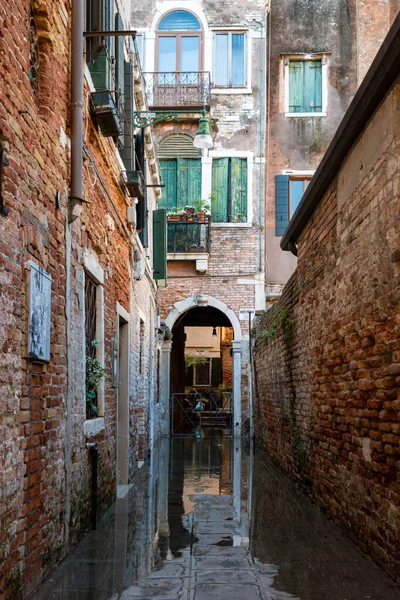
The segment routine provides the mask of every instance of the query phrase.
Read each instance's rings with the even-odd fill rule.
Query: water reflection
[[[171,441],[165,440],[156,448],[151,461],[140,470],[132,486],[125,488],[96,531],[90,533],[52,575],[35,596],[36,600],[55,598],[74,600],[98,600],[138,598],[168,599],[191,598],[198,600],[253,600],[363,600],[400,600],[399,590],[297,490],[289,478],[264,456],[241,447],[240,442],[222,438],[176,438]]]

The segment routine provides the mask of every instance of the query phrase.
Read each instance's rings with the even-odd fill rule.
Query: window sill
[[[105,426],[104,417],[99,417],[91,419],[84,421],[83,426],[85,438],[87,439],[95,437],[105,430]]]
[[[213,87],[211,90],[211,94],[214,95],[249,95],[253,93],[253,92],[252,88],[246,88],[248,87],[240,88],[223,88]]]
[[[285,112],[285,117],[293,118],[302,117],[300,118],[321,117],[325,117],[327,116],[327,112],[311,113],[289,113]]]
[[[211,226],[213,228],[248,228],[252,227],[252,223],[246,222],[248,223],[212,223]]]

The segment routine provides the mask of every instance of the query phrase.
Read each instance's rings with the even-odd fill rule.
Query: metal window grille
[[[96,338],[96,285],[90,278],[86,277],[85,282],[85,335],[86,357],[96,358],[96,347],[93,343]],[[96,416],[96,413],[87,404],[87,418],[92,418]],[[96,397],[91,399],[91,402],[96,408],[98,405],[97,393]],[[88,391],[89,384],[88,373],[86,370],[86,390]]]
[[[38,97],[39,91],[39,47],[37,30],[35,17],[34,12],[32,6],[30,6],[29,38],[29,57],[30,61],[29,80],[36,97]]]

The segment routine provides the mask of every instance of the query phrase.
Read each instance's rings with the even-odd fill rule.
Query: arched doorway
[[[169,377],[165,400],[170,399],[173,394],[185,394],[191,389],[199,395],[201,401],[210,409],[210,413],[224,406],[227,411],[227,395],[231,393],[231,432],[238,437],[241,432],[242,411],[241,404],[241,360],[242,336],[240,324],[236,315],[225,303],[210,296],[195,295],[181,302],[176,303],[167,318],[166,323],[173,333],[172,345],[169,341],[164,348],[164,374]],[[180,433],[176,429],[176,419],[182,417],[183,406],[173,410],[178,412],[173,414],[169,405],[168,423],[174,423],[174,433]],[[189,356],[204,358],[196,364],[195,360],[187,369]],[[186,419],[189,423],[189,427],[198,425],[198,418],[194,419]],[[208,418],[204,412],[206,424]]]

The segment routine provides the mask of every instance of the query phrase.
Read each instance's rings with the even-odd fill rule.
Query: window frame
[[[181,67],[182,57],[182,45],[181,43],[182,37],[198,37],[199,43],[199,58],[197,71],[189,71],[192,72],[200,72],[203,70],[204,60],[204,32],[201,21],[195,13],[189,10],[175,8],[165,13],[159,18],[155,32],[156,36],[155,51],[155,72],[161,72],[182,73]],[[191,30],[159,30],[160,23],[170,14],[181,10],[193,15],[199,23],[200,28]],[[159,43],[160,37],[176,37],[176,67],[175,71],[159,71]]]
[[[208,364],[209,368],[208,373],[208,383],[197,383],[197,365],[194,365],[193,370],[193,386],[202,387],[211,387],[212,383],[212,359],[211,357],[207,357]],[[204,366],[206,365],[202,365],[200,366]]]
[[[293,118],[304,117],[326,117],[328,108],[327,104],[328,90],[328,53],[320,53],[318,54],[291,54],[283,55],[283,68],[284,90],[284,113],[285,117]],[[290,61],[306,62],[311,61],[321,61],[322,77],[321,85],[322,109],[320,112],[289,112],[290,82]]]
[[[252,227],[253,213],[252,195],[253,185],[253,176],[254,154],[252,151],[229,151],[225,150],[217,151],[209,150],[209,156],[210,162],[206,165],[207,167],[208,178],[205,174],[206,179],[204,189],[203,197],[206,197],[212,193],[212,163],[215,158],[247,158],[247,222],[237,223],[228,222],[224,223],[211,223],[212,228],[230,227],[235,228],[247,228]]]
[[[310,174],[309,173],[305,174],[295,174],[287,173],[289,176],[289,182],[288,205],[288,213],[289,221],[291,220],[295,212],[292,207],[292,192],[291,181],[303,181],[303,193],[302,198],[312,178],[314,173]],[[308,185],[304,185],[306,181],[309,181]]]
[[[249,30],[245,29],[228,28],[226,29],[213,29],[213,37],[212,76],[213,86],[212,93],[230,92],[232,93],[243,90],[249,90],[249,81],[248,81],[250,70],[248,63],[249,54],[248,50],[249,40]],[[232,79],[232,34],[239,34],[244,35],[244,81],[243,85],[234,86],[230,83],[226,86],[215,83],[215,76],[217,69],[216,40],[218,35],[228,35],[228,77],[231,82]]]

